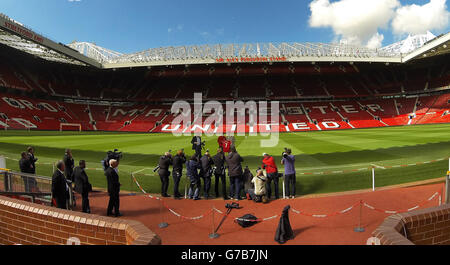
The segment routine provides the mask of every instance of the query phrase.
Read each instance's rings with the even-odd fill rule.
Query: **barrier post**
[[[362,211],[362,199],[360,202],[360,207],[359,222],[358,227],[354,228],[354,232],[363,232],[366,230],[362,227],[361,227]]]
[[[443,205],[442,204],[442,198],[443,188],[441,188],[441,191],[439,195],[439,206]]]
[[[372,188],[374,192],[375,190],[375,167],[372,166]]]
[[[161,223],[159,224],[158,225],[159,228],[165,228],[169,225],[168,224],[167,222],[164,222],[163,211],[163,204],[161,198],[160,201],[160,211],[161,219]]]
[[[282,182],[283,188],[283,199],[286,199],[285,192],[285,179],[283,176],[283,184]]]
[[[214,239],[214,238],[218,238],[220,236],[217,232],[216,234],[214,220],[214,213],[215,211],[213,206],[212,209],[212,215],[211,213],[212,219],[212,232],[213,233],[209,234],[209,238]]]

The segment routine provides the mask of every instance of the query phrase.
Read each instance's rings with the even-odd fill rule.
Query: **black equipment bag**
[[[257,223],[257,220],[258,218],[251,214],[245,214],[245,215],[236,219],[236,222],[241,226],[245,228],[248,227],[252,226]]]

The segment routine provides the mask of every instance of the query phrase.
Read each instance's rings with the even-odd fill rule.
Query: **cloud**
[[[329,0],[315,0],[310,3],[311,16],[309,21],[310,27],[331,27],[336,35],[344,42],[349,44],[377,46],[381,44],[380,40],[382,41],[384,36],[378,33],[378,28],[387,28],[394,14],[394,8],[401,4],[396,0],[342,0],[331,3]]]
[[[423,34],[431,30],[438,30],[445,29],[449,22],[450,12],[447,11],[446,0],[430,0],[430,2],[421,6],[415,4],[403,6],[397,9],[392,24],[392,29],[395,34]]]
[[[417,34],[424,33],[429,30],[438,29],[444,29],[449,23],[450,17],[449,13],[446,9],[446,0],[431,0],[427,3],[421,6],[413,4],[404,6],[397,0],[340,0],[332,2],[329,0],[312,0],[309,6],[311,13],[309,21],[309,25],[314,28],[325,27],[331,27],[335,35],[335,40],[344,43],[359,45],[364,45],[370,48],[380,48],[385,35],[379,33],[379,29],[385,29],[392,30],[392,33],[397,35],[410,34]]]

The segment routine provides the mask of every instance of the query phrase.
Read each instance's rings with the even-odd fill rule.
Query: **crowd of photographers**
[[[189,184],[187,195],[188,199],[198,200],[201,198],[200,194],[202,193],[205,200],[211,198],[210,192],[211,188],[212,178],[215,178],[214,192],[216,198],[220,197],[219,189],[224,200],[232,199],[236,200],[240,200],[244,198],[258,202],[266,202],[271,199],[272,193],[272,183],[274,187],[274,198],[279,200],[279,179],[284,176],[278,170],[275,160],[271,155],[264,153],[261,167],[257,169],[254,176],[248,167],[243,168],[242,164],[244,160],[237,151],[233,139],[219,138],[219,147],[216,154],[213,157],[208,148],[204,154],[201,154],[205,144],[199,136],[194,136],[191,141],[193,149],[195,153],[188,159],[185,154],[183,149],[177,151],[173,157],[170,150],[160,157],[158,166],[153,170],[158,172],[161,180],[161,196],[165,197],[169,197],[168,190],[170,173],[170,166],[172,165],[172,173],[174,184],[173,197],[179,200],[182,196],[179,190],[179,185],[183,170],[183,165],[186,165],[186,173],[189,180]],[[290,149],[286,148],[282,154],[281,164],[284,165],[285,191],[288,198],[295,198],[295,158]],[[227,193],[226,176],[226,171],[228,171],[229,183],[229,197]]]
[[[179,190],[180,181],[183,175],[183,168],[186,167],[186,173],[190,183],[187,189],[187,198],[194,200],[199,200],[202,194],[204,199],[212,198],[210,194],[212,178],[215,178],[214,192],[216,198],[223,197],[224,200],[237,200],[246,199],[266,203],[272,198],[272,183],[274,187],[274,198],[279,200],[279,181],[283,176],[279,172],[274,158],[267,153],[263,153],[262,164],[253,174],[248,167],[243,168],[242,164],[244,160],[237,151],[234,142],[234,138],[219,137],[219,146],[216,153],[213,157],[208,149],[202,154],[205,144],[199,136],[194,136],[191,141],[194,154],[187,159],[183,149],[178,150],[173,157],[170,150],[160,157],[158,165],[154,170],[159,175],[161,182],[161,196],[170,197],[168,190],[171,173],[173,180],[173,197],[178,200],[183,197]],[[66,149],[63,159],[56,163],[54,173],[52,177],[52,197],[54,205],[63,209],[71,209],[74,205],[74,191],[80,194],[82,199],[82,211],[90,214],[89,193],[93,190],[86,172],[86,162],[82,159],[76,167],[71,149]],[[109,196],[107,211],[107,216],[122,216],[119,210],[120,200],[119,194],[121,185],[119,181],[118,168],[119,162],[123,154],[116,149],[108,152],[106,157],[102,162],[103,170],[107,180],[107,189]],[[296,181],[295,170],[295,157],[289,148],[284,149],[281,162],[284,166],[284,187],[287,198],[294,198]],[[29,147],[26,152],[22,152],[19,164],[21,172],[29,174],[36,174],[35,164],[38,159],[34,157],[34,148]],[[38,192],[36,180],[28,175],[23,174],[25,192]],[[227,193],[227,171],[229,183],[229,193]]]

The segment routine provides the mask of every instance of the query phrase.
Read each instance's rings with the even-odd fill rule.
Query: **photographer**
[[[267,201],[265,197],[266,193],[266,183],[267,179],[265,175],[263,170],[259,168],[256,173],[258,173],[254,176],[250,182],[254,184],[254,188],[251,188],[247,190],[250,199],[256,202],[261,202],[266,203]]]
[[[181,179],[182,175],[183,166],[186,162],[186,158],[183,149],[177,151],[177,153],[173,158],[173,172],[172,174],[174,182],[174,195],[173,195],[175,199],[179,199],[182,196],[179,191],[179,183]]]
[[[241,199],[240,194],[242,179],[243,172],[241,163],[244,161],[242,157],[237,153],[236,149],[233,145],[230,149],[230,153],[226,156],[226,161],[228,168],[228,174],[230,178],[230,197],[236,199],[234,200],[239,200]]]
[[[102,161],[102,165],[105,172],[110,166],[109,161],[113,159],[119,162],[122,157],[122,152],[118,152],[118,149],[114,149],[114,151],[108,151],[107,154],[106,158],[103,160]]]
[[[219,196],[219,180],[221,181],[222,185],[222,191],[223,199],[227,201],[228,197],[226,194],[226,184],[225,167],[224,162],[225,164],[225,156],[222,147],[219,147],[216,155],[212,158],[215,168],[214,172],[215,178],[215,190],[216,198],[220,197]]]
[[[281,160],[281,164],[283,164],[285,169],[284,171],[285,179],[285,188],[286,196],[289,198],[295,198],[296,186],[296,181],[295,160],[295,156],[291,154],[291,149],[285,148],[285,152],[282,153],[283,159]]]
[[[36,174],[36,168],[35,164],[38,159],[36,157],[35,159],[34,153],[34,149],[33,147],[29,147],[27,148],[28,154],[28,158],[30,162],[31,166],[31,168],[30,173],[32,174]]]
[[[252,188],[252,181],[254,177],[247,165],[244,170],[243,177],[243,186],[244,194],[246,194],[248,190]]]
[[[271,184],[272,180],[274,182],[275,194],[275,199],[279,199],[279,176],[276,164],[273,157],[266,153],[262,154],[264,155],[262,162],[262,168],[266,170],[267,174],[267,181],[266,185],[267,193],[267,198],[270,199],[271,197]]]
[[[65,154],[63,158],[63,161],[65,165],[65,169],[64,172],[66,179],[67,179],[73,182],[74,181],[73,174],[74,164],[74,160],[71,151],[71,149],[66,149]]]
[[[165,155],[160,157],[159,164],[159,168],[158,173],[160,177],[162,185],[161,188],[161,196],[164,197],[170,197],[167,193],[168,188],[169,184],[169,177],[170,175],[169,166],[172,165],[172,158],[170,151],[165,153]]]
[[[187,174],[190,180],[190,185],[188,195],[190,199],[199,200],[199,193],[201,188],[200,177],[198,173],[198,172],[201,168],[201,166],[196,155],[192,155],[189,161],[186,162]]]
[[[193,151],[194,149],[195,151],[195,155],[196,155],[198,159],[200,159],[202,155],[201,153],[202,147],[205,144],[201,141],[201,137],[199,136],[194,136],[191,141]]]
[[[212,165],[214,164],[209,153],[208,149],[202,157],[201,157],[200,161],[202,169],[201,170],[201,174],[200,174],[203,179],[204,185],[204,190],[203,195],[205,199],[209,199],[209,192],[211,184],[212,170]]]

